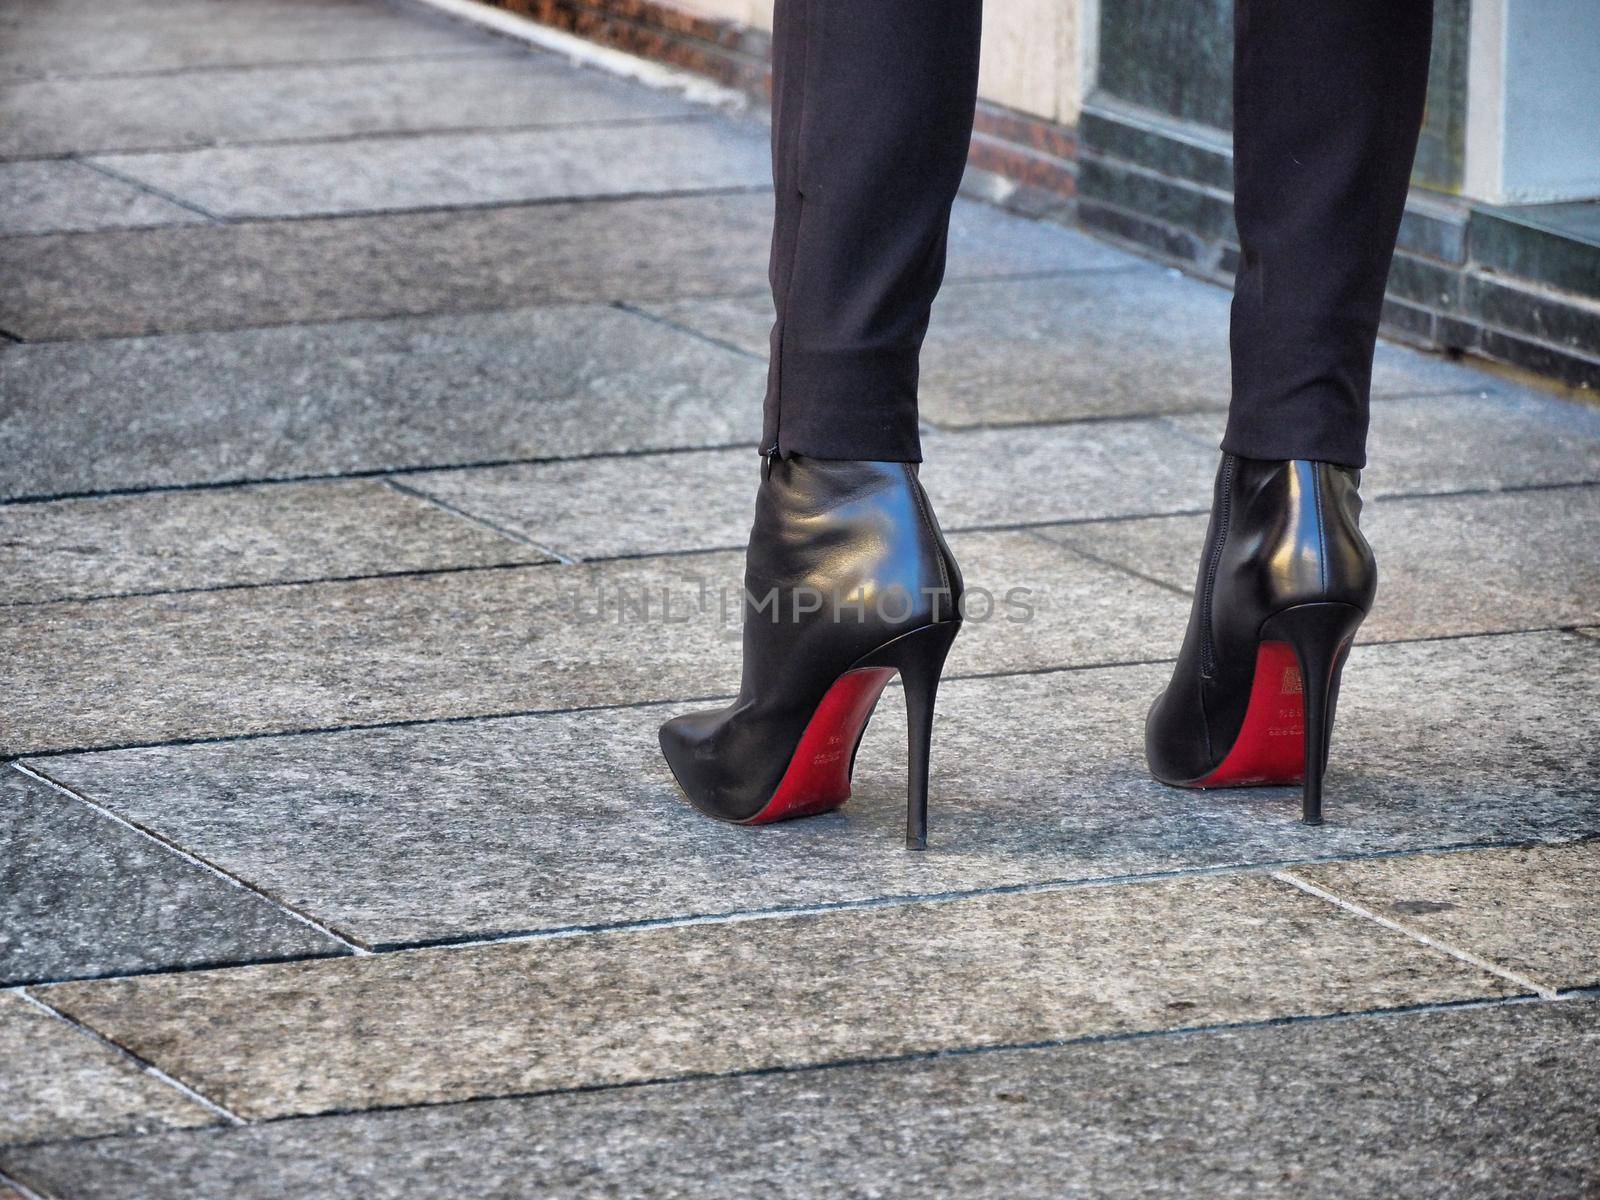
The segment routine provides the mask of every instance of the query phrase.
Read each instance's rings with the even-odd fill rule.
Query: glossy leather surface
[[[905,632],[957,618],[962,581],[911,463],[766,457],[746,563],[743,633],[743,670],[738,696],[728,708],[674,717],[660,729],[660,745],[680,785],[698,809],[737,822],[754,816],[774,793],[808,722],[829,687],[857,661]]]
[[[1359,527],[1359,471],[1308,460],[1265,461],[1225,455],[1218,473],[1211,518],[1188,628],[1171,681],[1152,707],[1146,722],[1146,751],[1151,773],[1164,782],[1189,785],[1210,773],[1227,756],[1245,720],[1263,624],[1282,611],[1302,604],[1339,603],[1370,611],[1377,583],[1375,558]]]

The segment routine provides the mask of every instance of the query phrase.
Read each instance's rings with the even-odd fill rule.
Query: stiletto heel
[[[1322,784],[1328,758],[1340,672],[1345,654],[1366,613],[1351,605],[1339,603],[1315,603],[1295,606],[1273,616],[1261,627],[1262,642],[1284,642],[1292,649],[1301,681],[1303,740],[1303,823],[1310,825],[1322,824]]]
[[[1200,789],[1302,783],[1304,822],[1313,826],[1322,822],[1322,790],[1344,656],[1375,595],[1377,574],[1373,553],[1359,529],[1358,471],[1312,460],[1252,460],[1226,454],[1218,474],[1213,510],[1188,629],[1171,682],[1152,707],[1146,723],[1146,754],[1153,775],[1163,783]]]
[[[908,846],[924,849],[930,736],[939,673],[959,625],[962,581],[912,464],[771,456],[765,462],[746,565],[743,677],[736,700],[724,709],[674,716],[660,730],[661,751],[690,803],[713,818],[754,826],[832,811],[850,797],[855,751],[884,686],[898,670],[905,688],[908,724]]]
[[[908,733],[908,776],[906,846],[907,850],[925,850],[927,846],[927,800],[932,730],[937,690],[944,662],[959,628],[959,622],[951,621],[928,627],[900,637],[871,657],[874,665],[893,665],[898,669],[904,690]]]

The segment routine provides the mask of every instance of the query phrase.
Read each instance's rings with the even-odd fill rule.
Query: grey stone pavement
[[[1292,790],[1180,794],[1145,777],[1139,729],[1183,628],[1227,391],[1226,294],[1071,231],[963,199],[926,361],[927,482],[973,585],[1031,590],[1032,621],[972,621],[953,654],[937,732],[931,851],[902,852],[903,718],[893,691],[866,738],[852,802],[832,816],[754,831],[710,824],[682,804],[653,745],[663,715],[734,687],[738,640],[714,599],[737,580],[753,494],[767,322],[765,134],[758,116],[702,107],[416,7],[366,0],[16,0],[0,9],[0,947],[0,1197],[919,1196],[1583,1196],[1600,1190],[1600,410],[1464,364],[1381,346],[1366,519],[1384,582],[1347,674],[1324,829],[1300,827]]]

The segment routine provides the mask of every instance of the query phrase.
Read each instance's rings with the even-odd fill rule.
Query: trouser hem
[[[1363,407],[1355,412],[1347,398],[1332,392],[1302,393],[1287,401],[1256,402],[1236,397],[1232,403],[1221,449],[1227,453],[1258,460],[1313,460],[1361,470],[1366,464],[1366,415]]]
[[[886,350],[819,353],[786,349],[772,374],[768,411],[775,417],[762,439],[762,452],[792,453],[823,459],[918,462],[922,460],[917,413],[918,354],[916,350]],[[776,391],[781,373],[781,395]]]

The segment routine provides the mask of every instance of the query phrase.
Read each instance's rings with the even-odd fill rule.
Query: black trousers
[[[762,450],[839,459],[920,460],[917,415],[918,356],[944,270],[949,212],[963,172],[976,99],[981,0],[776,0],[773,149],[776,213],[770,275],[776,306]],[[1235,0],[1235,211],[1241,255],[1231,319],[1232,393],[1223,450],[1256,459],[1304,458],[1364,466],[1371,364],[1380,310],[1422,117],[1432,25],[1432,0]]]

